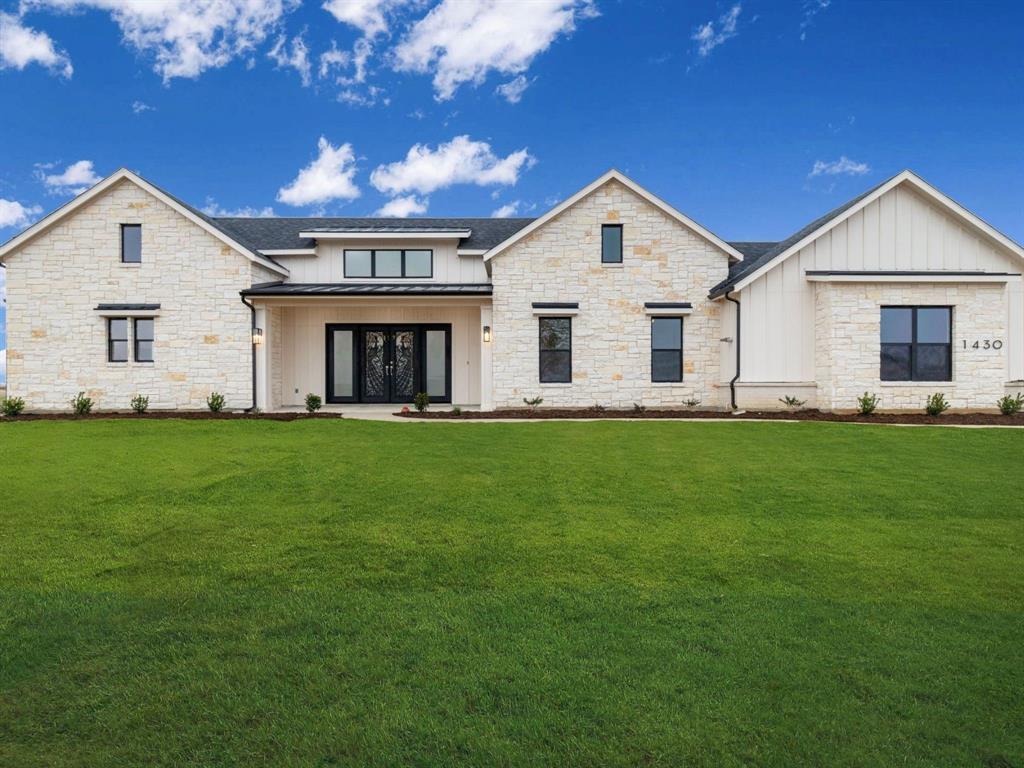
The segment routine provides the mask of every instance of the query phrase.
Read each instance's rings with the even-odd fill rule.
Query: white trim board
[[[1021,280],[1021,274],[999,273],[950,273],[932,272],[928,273],[916,272],[901,274],[897,272],[885,273],[815,273],[811,271],[805,271],[805,279],[810,282],[839,283],[1007,283]]]
[[[299,238],[310,238],[318,240],[457,240],[469,238],[471,234],[470,230],[449,231],[443,232],[414,230],[399,232],[373,232],[359,231],[355,232],[333,231],[328,232],[308,231],[299,232]]]
[[[744,256],[732,246],[679,211],[615,169],[611,169],[600,177],[551,209],[528,225],[497,245],[488,250],[484,255],[484,261],[488,262],[559,215],[596,190],[613,180],[618,182],[669,216],[700,235],[724,251],[735,261],[743,261]]]

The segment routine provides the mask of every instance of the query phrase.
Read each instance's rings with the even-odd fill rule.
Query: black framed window
[[[153,318],[136,318],[134,321],[134,354],[136,362],[154,362],[154,356],[153,354],[155,322]]]
[[[651,382],[681,382],[683,378],[683,317],[654,317],[651,321]]]
[[[620,224],[606,224],[602,226],[602,250],[601,261],[606,264],[617,263],[622,263],[623,259],[623,226]]]
[[[121,224],[121,259],[122,263],[141,263],[142,259],[141,246],[141,232],[142,228],[141,224]]]
[[[108,318],[107,325],[107,349],[109,362],[128,362],[129,346],[128,328],[129,322],[127,318]]]
[[[540,317],[539,322],[539,370],[541,383],[572,383],[571,339],[571,317]]]
[[[400,249],[350,250],[346,249],[344,253],[344,277],[349,278],[432,278],[433,251],[429,249]]]
[[[882,381],[952,381],[951,307],[890,307],[881,307],[881,338],[880,377]]]

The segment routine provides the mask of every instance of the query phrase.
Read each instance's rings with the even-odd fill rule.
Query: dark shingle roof
[[[891,178],[884,181],[812,222],[781,242],[772,244],[764,243],[731,243],[745,255],[744,261],[731,266],[727,278],[711,289],[710,294],[712,298],[728,292],[736,283],[782,254],[792,246],[845,212],[892,180]],[[750,256],[739,245],[761,246],[768,245],[773,246],[758,253],[752,247]]]
[[[299,233],[314,230],[335,230],[339,229],[389,231],[424,229],[469,229],[471,236],[460,241],[459,248],[485,250],[502,242],[532,222],[533,218],[356,218],[316,217],[228,218],[220,217],[211,219],[217,227],[245,246],[259,251],[272,250],[310,248],[314,246],[314,240],[300,238]]]
[[[761,256],[766,252],[775,247],[778,243],[774,241],[762,242],[763,241],[749,242],[735,242],[728,242],[734,248],[744,255],[744,259],[755,259]]]

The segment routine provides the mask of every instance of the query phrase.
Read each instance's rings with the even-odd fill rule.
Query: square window
[[[344,276],[347,278],[365,278],[372,277],[372,252],[368,250],[346,250],[344,254]]]
[[[142,226],[139,224],[121,224],[121,259],[122,263],[141,263],[142,259],[141,248],[141,232]]]
[[[395,250],[379,250],[374,252],[374,277],[402,277],[402,252]]]
[[[602,263],[608,264],[615,263],[622,263],[623,259],[623,226],[618,225],[602,225]]]
[[[882,307],[881,314],[880,377],[882,381],[948,381],[952,380],[951,359],[952,352],[951,337],[952,308],[948,307]]]
[[[432,251],[428,250],[409,250],[405,252],[405,277],[416,278],[430,278],[432,275]]]

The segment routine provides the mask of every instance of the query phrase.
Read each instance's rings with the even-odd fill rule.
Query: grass
[[[1012,430],[909,429],[828,424],[611,423],[443,424],[95,421],[0,424],[0,766],[280,766],[389,765],[558,766],[1024,766],[1024,524],[1022,486],[1023,433]]]

